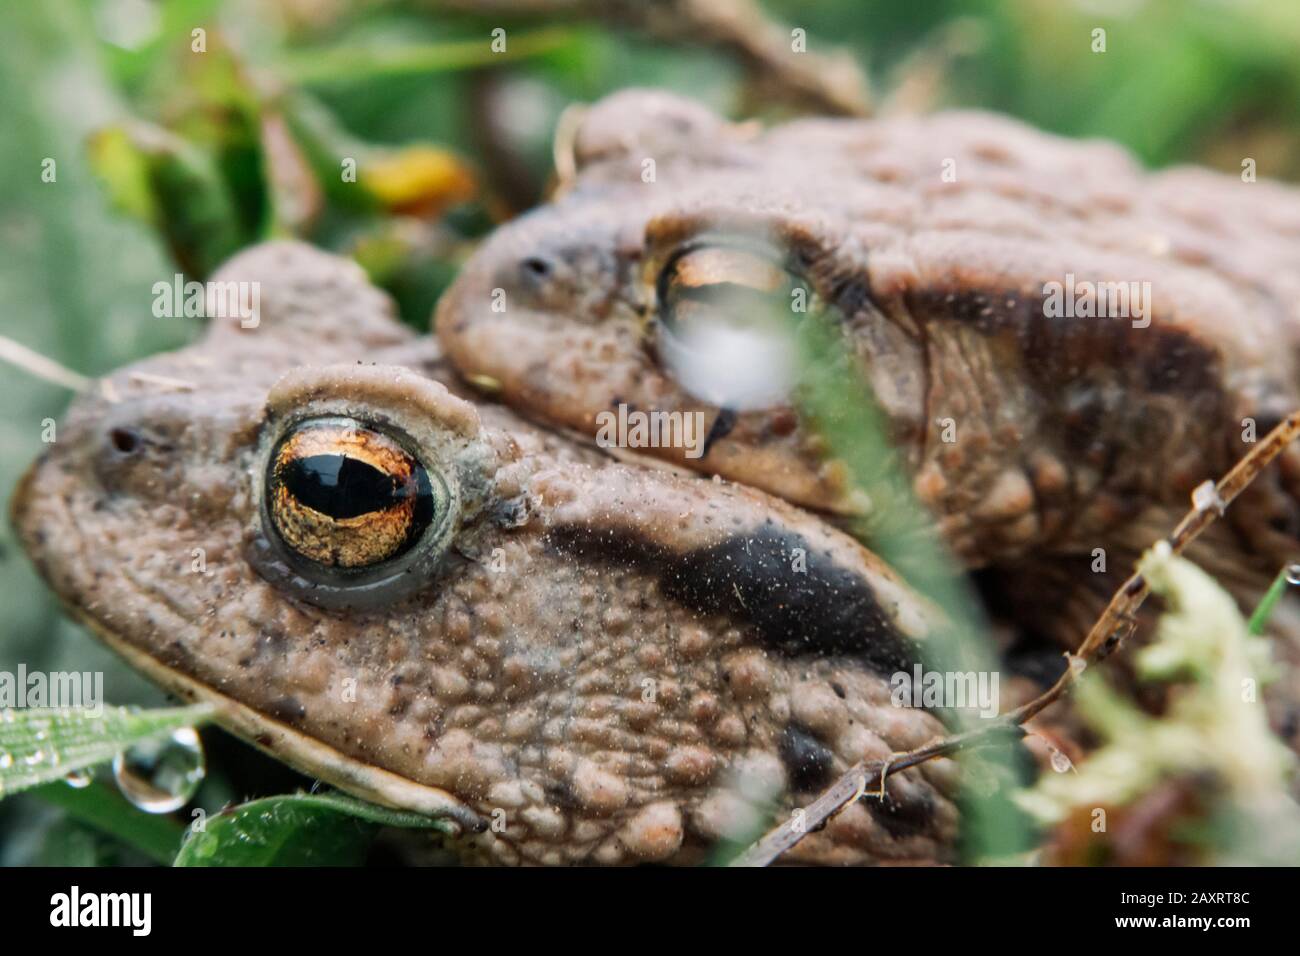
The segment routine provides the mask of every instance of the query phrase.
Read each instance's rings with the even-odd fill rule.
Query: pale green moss
[[[1136,654],[1139,677],[1171,683],[1168,709],[1162,717],[1149,716],[1115,693],[1098,671],[1082,678],[1075,697],[1081,716],[1106,741],[1071,772],[1049,774],[1016,798],[1021,806],[1044,823],[1057,823],[1075,809],[1124,806],[1166,779],[1200,777],[1217,783],[1209,796],[1215,808],[1206,839],[1218,862],[1279,862],[1300,860],[1300,807],[1291,799],[1288,783],[1296,768],[1295,756],[1271,733],[1259,688],[1272,673],[1267,640],[1250,634],[1231,596],[1195,564],[1173,555],[1165,543],[1145,554],[1140,566],[1154,593],[1165,598],[1168,609],[1161,618],[1153,642]]]

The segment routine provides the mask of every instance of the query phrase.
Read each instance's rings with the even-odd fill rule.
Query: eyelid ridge
[[[275,416],[287,415],[315,401],[361,395],[366,403],[422,418],[464,438],[476,438],[483,428],[474,405],[451,394],[445,386],[412,370],[400,366],[340,364],[324,366],[295,368],[280,378],[268,393],[266,406],[269,414]]]

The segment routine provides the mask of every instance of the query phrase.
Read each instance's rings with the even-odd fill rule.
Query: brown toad
[[[1300,193],[1286,186],[1186,168],[1148,174],[1113,144],[1062,140],[1002,117],[967,112],[877,120],[801,120],[768,130],[726,123],[703,107],[664,93],[626,90],[592,107],[573,139],[576,176],[555,202],[499,230],[476,254],[439,306],[437,330],[454,365],[473,382],[485,382],[527,416],[595,438],[604,412],[620,407],[704,415],[709,436],[703,456],[680,443],[645,450],[683,466],[741,481],[825,512],[853,512],[843,469],[793,413],[788,377],[772,347],[745,350],[733,326],[755,321],[763,303],[798,314],[801,304],[830,316],[866,376],[917,496],[934,514],[950,547],[1014,616],[1074,645],[1141,550],[1173,526],[1197,484],[1220,475],[1281,417],[1300,404]],[[1190,554],[1249,602],[1300,548],[1300,450],[1292,447]],[[720,315],[726,292],[740,302],[737,314]]]
[[[38,568],[74,614],[138,668],[181,697],[216,702],[221,723],[302,770],[382,803],[451,815],[489,861],[547,863],[699,860],[717,840],[751,833],[767,800],[779,814],[807,800],[852,761],[917,746],[944,730],[934,715],[892,707],[887,674],[909,663],[935,632],[937,616],[859,544],[809,514],[748,488],[621,465],[518,420],[503,408],[463,400],[433,341],[404,329],[354,264],[297,244],[279,242],[243,253],[213,282],[259,282],[261,309],[256,329],[217,320],[198,344],[121,369],[74,403],[54,445],[31,469],[15,497],[13,521]],[[891,779],[887,800],[856,803],[792,855],[815,863],[949,859],[957,826],[953,765],[939,760]]]

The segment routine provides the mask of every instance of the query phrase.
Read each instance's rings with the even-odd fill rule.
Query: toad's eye
[[[303,422],[286,434],[271,453],[267,476],[267,511],[280,540],[297,555],[323,566],[345,569],[369,568],[403,555],[417,544],[446,502],[423,465],[391,437],[349,418],[325,418]]]
[[[660,319],[666,324],[677,329],[702,307],[725,306],[734,302],[742,311],[745,306],[770,305],[772,297],[791,288],[792,276],[769,255],[737,247],[721,246],[703,246],[683,251],[671,260],[661,274],[659,282]]]
[[[771,250],[723,244],[694,246],[677,253],[664,267],[657,280],[658,321],[656,343],[660,357],[684,389],[705,400],[736,409],[757,408],[787,402],[794,372],[790,364],[792,329],[809,307],[809,291]]]

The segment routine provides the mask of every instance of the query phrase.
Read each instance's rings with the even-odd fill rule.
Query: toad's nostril
[[[522,261],[522,268],[527,274],[536,278],[543,278],[547,277],[551,274],[552,268],[551,263],[545,259],[534,256],[530,256]]]
[[[134,453],[140,446],[141,440],[139,432],[131,428],[115,427],[110,430],[109,435],[112,446],[118,451],[124,454]]]

